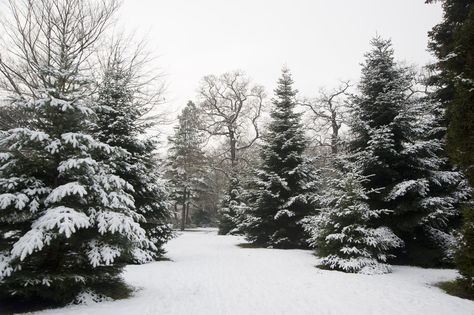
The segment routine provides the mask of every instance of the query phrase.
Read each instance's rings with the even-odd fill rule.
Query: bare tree
[[[221,164],[225,161],[229,161],[233,169],[236,166],[240,157],[240,152],[251,147],[260,136],[258,125],[258,120],[262,112],[263,104],[266,96],[263,86],[252,84],[249,78],[241,71],[235,71],[222,74],[221,76],[210,75],[203,78],[199,91],[200,101],[200,108],[202,112],[205,126],[202,128],[212,137],[224,137],[228,145],[222,155]]]
[[[67,91],[75,88],[73,84],[79,73],[88,73],[90,69],[89,60],[100,37],[110,22],[113,15],[118,7],[118,1],[114,0],[9,0],[7,4],[11,13],[11,18],[2,20],[1,24],[3,33],[0,43],[0,88],[11,97],[30,97],[34,99],[41,96],[36,93],[50,89],[55,89],[59,91]],[[59,73],[51,74],[52,69],[64,69]]]
[[[163,112],[161,106],[165,103],[164,95],[166,86],[163,73],[154,66],[155,57],[148,48],[145,39],[135,40],[134,34],[126,35],[123,33],[117,33],[112,36],[105,46],[105,49],[99,52],[98,61],[101,69],[100,74],[106,73],[108,69],[119,67],[123,73],[127,74],[128,87],[133,93],[134,105],[139,109],[141,116],[138,122],[143,124],[150,128],[157,125],[166,124],[170,124],[167,113]],[[101,81],[99,77],[97,81]]]
[[[351,86],[350,81],[343,81],[338,87],[330,91],[324,89],[320,89],[318,97],[313,100],[304,100],[298,103],[309,109],[309,113],[310,121],[309,128],[315,132],[318,141],[321,146],[330,146],[332,154],[337,154],[340,149],[340,130],[347,121],[349,113],[349,106],[347,101],[348,91]],[[329,143],[327,143],[327,136],[329,133]]]

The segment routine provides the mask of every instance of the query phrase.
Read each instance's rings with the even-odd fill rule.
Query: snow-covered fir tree
[[[18,299],[42,299],[64,303],[72,300],[81,293],[86,294],[113,295],[116,290],[125,288],[120,275],[125,257],[130,256],[134,250],[155,247],[139,224],[143,217],[135,211],[132,186],[126,180],[115,174],[113,164],[125,156],[127,152],[97,140],[92,133],[96,103],[90,97],[94,85],[87,78],[87,66],[84,57],[89,55],[108,20],[116,9],[116,2],[106,2],[96,5],[90,2],[43,1],[34,2],[11,3],[11,9],[30,13],[22,16],[30,26],[26,29],[17,24],[12,24],[11,34],[24,35],[22,44],[9,47],[19,58],[17,63],[1,66],[11,85],[9,98],[30,117],[26,126],[1,131],[0,139],[0,294]],[[88,16],[87,23],[82,20]]]
[[[405,139],[397,117],[402,110],[406,99],[405,91],[409,88],[411,79],[406,70],[399,67],[394,60],[392,45],[390,41],[377,37],[371,41],[372,50],[366,54],[362,70],[362,75],[359,85],[360,93],[354,97],[353,105],[351,128],[354,134],[354,138],[351,144],[351,149],[356,152],[369,152],[371,157],[362,167],[363,175],[373,175],[365,185],[368,189],[383,189],[380,194],[374,194],[370,199],[369,203],[377,208],[385,204],[386,193],[393,185],[402,180],[403,166],[400,159]]]
[[[199,112],[196,106],[193,102],[189,101],[178,118],[179,122],[176,128],[173,136],[169,138],[170,147],[168,153],[169,164],[168,167],[168,173],[173,191],[173,199],[176,204],[181,207],[181,230],[185,229],[190,206],[200,193],[206,189],[207,182],[206,159],[203,149],[205,139],[201,130]]]
[[[70,300],[81,291],[93,287],[98,289],[120,282],[121,264],[115,261],[120,257],[130,255],[133,250],[155,248],[137,222],[142,218],[134,209],[133,188],[127,181],[115,174],[111,165],[124,157],[126,153],[93,137],[88,129],[92,124],[91,118],[93,114],[91,100],[85,97],[91,87],[77,71],[60,65],[55,68],[45,68],[41,71],[52,84],[35,91],[36,97],[30,98],[25,95],[15,101],[18,106],[22,106],[30,111],[35,121],[27,128],[14,128],[2,133],[0,137],[1,159],[0,200],[1,213],[0,217],[3,240],[1,280],[0,285],[3,291],[18,296],[38,295],[53,300]]]
[[[348,272],[370,274],[388,273],[391,269],[387,262],[390,255],[390,250],[402,246],[403,241],[394,234],[387,226],[374,226],[374,219],[378,219],[383,214],[391,212],[385,209],[374,209],[368,205],[369,194],[377,193],[377,189],[367,190],[363,184],[370,180],[370,176],[363,176],[356,163],[352,163],[346,160],[340,169],[331,169],[331,174],[327,177],[325,188],[318,197],[321,207],[316,215],[307,217],[304,221],[304,225],[309,235],[309,245],[317,249],[317,255],[321,258],[320,263],[322,267]]]
[[[295,112],[295,96],[297,91],[292,88],[293,82],[289,70],[284,68],[275,91],[276,97],[273,101],[273,105],[268,133],[265,135],[261,155],[262,162],[257,171],[256,187],[258,195],[254,205],[249,205],[243,228],[249,241],[262,245],[283,248],[300,247],[305,246],[305,236],[300,220],[306,216],[311,208],[308,198],[311,178],[303,156],[306,146],[306,141],[299,113]]]
[[[360,94],[354,98],[352,127],[354,134],[352,149],[358,159],[365,158],[361,170],[363,176],[373,175],[363,184],[367,190],[380,189],[380,193],[369,193],[368,204],[374,209],[389,209],[394,211],[380,217],[379,224],[388,226],[405,242],[405,247],[397,252],[398,259],[402,262],[424,265],[437,264],[442,260],[444,249],[436,244],[441,232],[447,239],[451,220],[457,216],[457,206],[466,196],[465,184],[461,175],[450,167],[444,151],[444,145],[441,139],[442,130],[439,123],[442,113],[436,112],[436,105],[432,103],[429,97],[409,97],[408,91],[412,84],[413,73],[409,69],[401,67],[394,61],[392,45],[390,41],[377,37],[372,40],[372,50],[366,54],[366,60],[363,66],[361,81],[359,85]]]
[[[160,173],[160,167],[154,155],[156,147],[156,140],[146,135],[146,131],[154,125],[153,121],[148,121],[145,116],[150,110],[150,105],[141,103],[137,96],[141,86],[137,80],[133,67],[124,55],[117,44],[109,56],[98,91],[98,102],[97,119],[95,131],[98,139],[103,142],[126,151],[125,155],[113,166],[115,173],[131,184],[133,188],[131,194],[134,198],[136,210],[144,219],[139,223],[146,231],[149,239],[155,244],[156,248],[146,251],[136,249],[133,254],[132,261],[139,263],[148,262],[160,257],[163,253],[162,245],[173,236],[172,229],[168,222],[170,218],[170,206],[165,182]]]

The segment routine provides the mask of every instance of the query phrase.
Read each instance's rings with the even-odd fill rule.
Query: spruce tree
[[[371,196],[370,203],[375,208],[384,208],[386,194],[394,184],[402,180],[403,166],[400,162],[401,152],[403,148],[404,137],[401,126],[396,119],[403,108],[405,100],[405,92],[410,85],[410,80],[405,70],[397,66],[394,60],[391,41],[376,37],[371,42],[372,50],[366,54],[362,70],[362,75],[359,85],[359,94],[353,99],[353,120],[351,126],[354,136],[351,146],[352,152],[363,152],[371,150],[372,159],[367,161],[362,169],[362,175],[372,175],[371,180],[364,185],[368,190],[384,188],[382,193]]]
[[[201,129],[199,112],[196,106],[193,102],[189,101],[178,118],[179,122],[176,128],[173,136],[169,138],[170,145],[168,157],[169,160],[168,173],[173,190],[173,198],[176,203],[181,206],[181,230],[185,230],[189,207],[193,202],[206,187],[206,180],[207,174],[205,165],[206,159],[203,149],[204,139]]]
[[[308,200],[308,188],[309,176],[303,155],[306,147],[306,141],[301,123],[300,113],[295,112],[295,96],[297,91],[292,88],[293,82],[289,70],[285,68],[275,90],[276,97],[273,101],[273,107],[271,113],[271,121],[261,151],[261,164],[257,171],[257,178],[256,182],[258,194],[254,205],[248,210],[244,230],[248,240],[261,245],[282,248],[303,247],[306,239],[300,220],[308,214],[310,207]]]
[[[360,94],[354,98],[353,109],[354,119],[352,125],[355,137],[352,143],[352,149],[357,160],[363,158],[362,175],[369,176],[370,180],[364,183],[364,187],[370,191],[378,188],[380,193],[370,193],[368,202],[372,209],[389,209],[394,211],[380,217],[379,224],[389,226],[404,242],[406,246],[397,252],[399,262],[430,266],[440,264],[444,257],[443,250],[437,243],[442,243],[438,236],[443,235],[448,238],[453,221],[458,215],[457,207],[462,200],[466,198],[466,189],[462,176],[450,166],[447,160],[442,139],[443,130],[440,121],[443,115],[436,111],[430,97],[409,97],[408,91],[412,84],[413,74],[409,69],[400,67],[394,60],[391,42],[378,37],[372,40],[373,49],[368,53],[362,71],[362,78],[359,86]]]
[[[134,198],[136,210],[144,218],[139,224],[146,230],[148,238],[157,246],[152,250],[144,251],[138,249],[134,251],[132,261],[138,263],[148,262],[159,258],[164,252],[162,245],[173,236],[171,227],[167,222],[170,218],[168,193],[157,162],[154,153],[156,146],[156,141],[146,135],[147,130],[155,124],[147,121],[144,116],[150,110],[149,106],[141,104],[137,99],[139,83],[134,75],[133,68],[116,49],[111,55],[104,70],[103,78],[98,90],[98,106],[95,132],[99,140],[109,145],[123,149],[126,153],[122,159],[113,165],[116,174],[123,178],[133,186],[131,194]]]
[[[126,180],[114,174],[113,164],[125,156],[125,152],[102,142],[92,136],[91,130],[93,114],[91,99],[86,96],[93,87],[75,69],[56,67],[42,70],[52,84],[35,91],[37,96],[33,99],[24,94],[22,99],[17,99],[16,104],[30,112],[35,121],[26,128],[14,128],[2,133],[0,137],[1,158],[0,203],[2,211],[0,215],[2,242],[2,266],[0,287],[4,295],[14,295],[18,297],[38,297],[61,302],[70,301],[81,292],[90,290],[106,294],[109,287],[122,283],[120,276],[123,264],[121,257],[129,256],[134,250],[154,247],[138,223],[141,217],[134,209],[133,188]]]
[[[304,225],[310,237],[308,243],[317,250],[317,255],[321,258],[320,263],[322,267],[349,272],[371,274],[387,273],[391,271],[390,266],[386,263],[391,249],[402,246],[403,242],[386,226],[374,226],[374,219],[378,219],[381,215],[391,212],[385,209],[372,209],[367,202],[371,193],[377,193],[377,190],[368,191],[363,185],[371,178],[360,174],[360,170],[356,163],[351,163],[345,159],[343,167],[332,169],[326,181],[326,187],[318,197],[321,207],[317,215],[306,218]]]
[[[96,103],[91,96],[94,85],[88,78],[85,56],[89,56],[109,18],[116,8],[115,2],[103,2],[99,5],[86,1],[77,2],[61,1],[11,4],[12,10],[32,13],[23,15],[30,27],[24,28],[17,24],[12,24],[12,34],[24,35],[22,45],[8,47],[19,56],[18,63],[5,64],[9,59],[0,60],[3,72],[11,80],[10,99],[23,111],[28,113],[28,122],[25,126],[1,131],[0,139],[0,296],[20,299],[40,298],[61,303],[69,302],[82,293],[112,295],[125,287],[120,276],[125,259],[136,249],[154,248],[138,222],[143,217],[134,210],[133,188],[126,180],[115,174],[113,165],[124,156],[125,151],[99,141],[92,133]]]
[[[437,88],[437,96],[442,105],[447,110],[448,150],[453,160],[463,171],[470,185],[474,187],[474,123],[474,65],[474,61],[472,57],[474,53],[474,4],[472,0],[442,0],[444,14],[442,22],[435,26],[429,34],[430,39],[429,48],[438,59],[434,67],[438,71],[432,78],[433,83]],[[474,219],[472,205],[464,209],[463,226],[460,231],[461,237],[456,254],[456,263],[462,278],[462,282],[469,290],[474,291],[474,242],[473,233]],[[429,0],[425,2],[434,2]]]

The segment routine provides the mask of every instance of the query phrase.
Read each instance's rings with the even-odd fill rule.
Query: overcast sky
[[[320,86],[330,87],[337,85],[338,80],[358,80],[363,55],[369,48],[369,41],[376,34],[392,38],[397,58],[411,63],[426,64],[432,59],[427,50],[427,32],[440,21],[442,12],[439,5],[426,5],[423,0],[292,0],[232,0],[124,0],[119,17],[119,25],[130,31],[136,31],[139,36],[146,35],[155,54],[159,56],[156,62],[166,75],[168,106],[170,110],[178,110],[190,99],[195,99],[197,86],[203,76],[209,74],[219,74],[230,70],[241,69],[251,76],[255,82],[265,86],[270,95],[283,65],[287,64],[292,71],[296,87],[300,92],[300,96],[314,96]]]

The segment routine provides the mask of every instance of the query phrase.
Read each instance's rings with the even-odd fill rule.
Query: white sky
[[[392,38],[397,58],[412,63],[423,65],[432,60],[427,50],[427,31],[440,21],[442,12],[439,5],[426,5],[423,0],[255,0],[123,0],[118,24],[127,31],[134,31],[139,35],[146,35],[157,58],[157,65],[166,74],[168,109],[174,111],[180,109],[190,99],[194,99],[200,79],[206,74],[218,74],[239,68],[247,72],[256,83],[263,84],[271,95],[281,68],[285,63],[291,69],[296,87],[300,92],[300,96],[314,97],[319,87],[331,87],[337,85],[337,80],[350,79],[354,81],[358,79],[363,55],[369,48],[369,41],[376,34]]]

